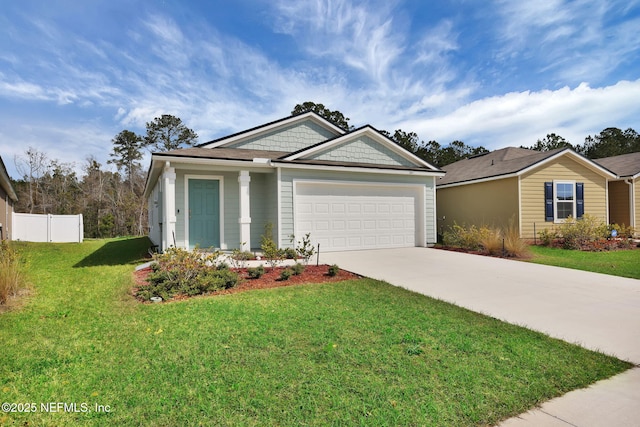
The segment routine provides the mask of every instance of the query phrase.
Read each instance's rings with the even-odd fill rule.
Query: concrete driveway
[[[576,344],[640,364],[640,281],[587,272],[433,249],[419,248],[324,253],[320,255],[320,263],[337,264],[342,268],[436,298],[515,324],[521,325]],[[640,368],[636,368],[583,390],[579,390],[545,403],[541,408],[505,422],[504,426],[640,426]]]

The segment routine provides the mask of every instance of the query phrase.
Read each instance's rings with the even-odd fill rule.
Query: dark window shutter
[[[584,213],[584,183],[576,183],[576,217],[579,218],[583,217]]]
[[[553,196],[553,182],[544,182],[545,196],[545,221],[554,221]]]

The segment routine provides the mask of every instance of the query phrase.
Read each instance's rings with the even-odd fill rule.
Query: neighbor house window
[[[554,194],[555,198],[554,205],[555,211],[554,220],[565,220],[570,216],[574,218],[576,217],[575,210],[575,203],[576,199],[575,194],[575,183],[571,182],[554,182]]]
[[[577,218],[581,218],[584,214],[584,184],[571,181],[554,181],[545,183],[545,221],[564,222],[568,217]]]

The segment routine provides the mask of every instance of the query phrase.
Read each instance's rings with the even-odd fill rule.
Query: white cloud
[[[571,82],[575,84],[581,81],[599,82],[628,59],[628,54],[640,51],[640,33],[636,30],[640,25],[640,18],[626,15],[620,23],[613,24],[609,21],[615,16],[617,20],[630,11],[627,1],[613,0],[554,0],[531,2],[516,0],[495,0],[499,21],[495,27],[502,42],[502,48],[498,50],[497,59],[505,63],[525,58],[536,66],[540,72],[553,72],[559,82]]]
[[[600,88],[592,88],[584,83],[574,88],[565,87],[554,91],[547,90],[536,92],[527,91],[510,93],[474,101],[446,115],[421,120],[418,116],[402,122],[402,129],[416,131],[423,140],[438,140],[442,145],[458,139],[473,145],[482,145],[489,149],[495,149],[507,146],[531,145],[549,133],[557,133],[574,144],[582,144],[587,134],[595,134],[607,127],[637,127],[637,118],[640,114],[640,106],[637,101],[640,96],[640,80],[634,81],[622,81],[614,85]]]
[[[383,82],[395,60],[403,53],[406,33],[398,30],[399,26],[392,14],[394,2],[365,2],[361,3],[343,0],[328,2],[319,0],[297,1],[280,0],[273,4],[277,12],[276,21],[276,30],[292,36],[300,43],[304,49],[314,56],[330,58],[360,72],[378,82]]]

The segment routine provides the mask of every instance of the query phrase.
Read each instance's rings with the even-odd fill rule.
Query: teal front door
[[[201,248],[220,247],[220,202],[219,197],[220,193],[219,180],[188,179],[189,203],[189,247],[193,249],[196,245]]]

